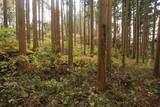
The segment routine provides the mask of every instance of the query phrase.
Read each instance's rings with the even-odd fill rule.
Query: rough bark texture
[[[98,43],[98,65],[97,80],[97,85],[100,90],[102,90],[105,88],[106,72],[105,74],[106,70],[106,62],[105,60],[106,56],[105,52],[106,48],[106,31],[107,27],[106,29],[107,24],[106,20],[107,18],[107,14],[106,10],[108,9],[107,6],[107,4],[108,0],[100,0],[99,3],[100,10],[98,11],[100,11],[99,22],[100,20],[99,24],[99,28]]]
[[[18,17],[18,26],[22,26],[20,27],[18,27],[18,31],[19,43],[19,50],[20,54],[25,54],[26,52],[26,40],[25,25],[25,19],[24,4],[24,0],[17,0],[16,3],[17,1],[16,5],[17,3]]]
[[[105,42],[107,42],[106,51],[106,69],[108,77],[109,77],[109,75],[111,72],[111,58],[112,44],[112,0],[107,0],[107,17],[106,30],[106,34],[107,38],[106,36],[107,41]]]

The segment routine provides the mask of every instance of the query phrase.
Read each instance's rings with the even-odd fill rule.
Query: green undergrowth
[[[5,107],[15,107],[19,106],[30,107],[142,107],[148,107],[146,106],[156,107],[160,106],[160,79],[155,78],[152,74],[153,74],[153,62],[149,59],[144,63],[136,64],[135,60],[130,58],[126,58],[126,68],[122,68],[121,60],[121,56],[118,51],[113,50],[112,65],[112,72],[105,75],[107,76],[106,83],[107,88],[103,91],[99,91],[96,89],[97,57],[83,56],[81,54],[80,47],[74,50],[75,54],[73,65],[70,69],[67,65],[67,55],[55,55],[51,53],[51,49],[50,44],[48,39],[43,43],[41,43],[41,48],[37,52],[33,52],[25,56],[21,55],[9,55],[4,48],[0,54],[0,106]],[[16,41],[14,46],[17,46]],[[4,44],[0,46],[4,47]],[[31,49],[28,50],[32,51]]]

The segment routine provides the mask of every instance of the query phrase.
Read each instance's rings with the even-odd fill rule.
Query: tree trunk
[[[69,43],[68,48],[68,62],[69,66],[72,66],[73,62],[73,0],[69,0],[69,21],[68,19],[69,25],[69,36],[68,34],[69,38],[69,39],[68,43],[69,41],[68,45]]]
[[[98,47],[98,67],[97,80],[97,84],[99,89],[102,90],[105,88],[106,70],[108,71],[106,72],[110,72],[111,68],[111,59],[110,61],[111,57],[111,21],[112,23],[111,18],[112,4],[111,0],[100,0],[99,3],[100,12],[99,21],[99,30]],[[107,47],[106,44],[106,39],[107,41]]]
[[[29,46],[30,44],[30,0],[26,0],[26,26],[27,30],[26,28],[27,32],[26,31],[27,38],[27,42]]]
[[[38,39],[41,40],[41,30],[40,32],[41,27],[40,16],[41,18],[40,11],[40,0],[38,0]]]
[[[128,24],[128,0],[123,0],[123,5],[122,14],[123,12],[122,21],[122,45],[123,43],[122,52],[123,50],[122,57],[122,62],[124,69],[126,65],[125,62],[126,53],[127,49],[126,51],[127,47],[128,44],[127,43],[128,38],[127,40],[128,36],[128,26],[127,28]]]
[[[153,26],[153,30],[152,43],[152,58],[154,59],[155,55],[154,48],[155,44],[154,40],[155,42],[155,32],[156,26],[156,22],[157,8],[157,0],[155,0],[154,9],[154,19]]]
[[[90,7],[91,15],[91,23],[90,21],[91,25],[91,56],[95,55],[94,54],[94,39],[93,41],[94,37],[94,30],[93,32],[94,28],[94,13],[93,0],[91,0],[91,9]]]
[[[62,45],[62,49],[61,50],[63,55],[64,53],[64,25],[63,27],[64,24],[63,19],[63,15],[64,7],[63,0],[61,0],[61,31]]]
[[[155,76],[160,77],[160,18],[159,18],[158,31],[158,36],[157,34],[158,41],[156,50],[156,54],[155,65],[154,70]]]
[[[112,45],[112,0],[107,0],[107,16],[106,31],[106,42],[107,42],[106,46],[107,44],[106,49],[106,68],[107,74],[108,76],[111,72],[111,59]]]
[[[60,46],[61,48],[60,43],[60,20],[59,7],[59,0],[56,0],[56,22],[55,20],[56,26],[56,36],[55,34],[56,38],[55,37],[56,41],[56,54],[60,52],[61,50]]]
[[[77,42],[76,37],[76,0],[74,0],[74,46],[76,46],[76,40]]]
[[[18,25],[18,2],[16,0],[16,40],[20,40],[18,38],[18,28],[19,30]]]
[[[52,52],[55,53],[55,47],[56,43],[55,36],[56,32],[55,31],[55,17],[56,19],[55,14],[55,0],[51,0],[51,40],[52,48]]]
[[[4,21],[4,27],[8,27],[8,23],[7,12],[7,0],[3,0],[3,9]]]
[[[33,50],[36,51],[38,47],[38,41],[37,28],[37,0],[33,0],[32,2],[33,4],[33,8],[32,6],[33,9],[33,13],[32,11],[33,15]]]
[[[142,50],[143,62],[144,64],[145,57],[147,54],[147,48],[148,36],[148,32],[149,34],[148,30],[149,32],[148,25],[148,0],[145,0],[145,2],[144,7],[145,5],[144,14],[144,24],[143,29],[143,33],[142,37],[143,35],[142,40]]]
[[[138,65],[139,61],[139,42],[140,28],[140,22],[139,9],[139,0],[136,0],[136,62]]]
[[[44,18],[44,1],[43,0],[41,1],[42,3],[42,7],[41,5],[42,10],[41,19],[42,23],[41,27],[42,31],[42,41],[44,41],[44,22],[43,24]]]
[[[18,17],[18,26],[19,26],[21,27],[18,27],[18,31],[19,43],[19,50],[20,54],[25,54],[26,52],[26,37],[25,33],[26,35],[25,30],[25,19],[24,4],[24,0],[17,0],[16,3],[17,1],[16,5],[17,3]]]
[[[83,25],[84,23],[83,30],[84,35],[83,33],[84,38],[83,36],[84,48],[84,55],[86,55],[86,18],[85,14],[86,16],[85,11],[85,9],[86,5],[84,0],[84,18]]]

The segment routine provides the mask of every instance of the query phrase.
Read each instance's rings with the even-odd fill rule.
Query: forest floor
[[[5,107],[15,107],[19,106],[30,107],[133,107],[156,107],[160,106],[160,79],[155,78],[152,74],[153,74],[153,62],[149,59],[146,60],[146,63],[141,63],[138,65],[135,64],[135,60],[129,59],[127,57],[127,65],[125,69],[121,67],[121,60],[119,53],[113,50],[112,67],[112,71],[107,77],[106,84],[107,88],[103,91],[98,91],[95,86],[96,78],[97,57],[81,56],[80,50],[80,46],[77,46],[74,51],[75,56],[74,59],[74,65],[71,69],[66,66],[67,62],[67,55],[61,55],[57,56],[50,53],[49,51],[51,48],[49,42],[45,42],[40,50],[36,52],[33,52],[28,50],[28,54],[24,56],[17,54],[17,43],[14,37],[6,38],[0,39],[0,106]]]

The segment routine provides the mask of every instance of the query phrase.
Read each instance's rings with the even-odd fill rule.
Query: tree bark
[[[155,39],[155,32],[156,26],[156,22],[157,8],[157,0],[155,0],[154,9],[154,19],[153,26],[153,30],[152,43],[152,58],[154,59],[155,58],[155,54],[154,50],[155,42],[154,43]]]
[[[73,62],[73,0],[69,0],[69,22],[68,20],[69,24],[69,36],[68,34],[69,38],[69,39],[68,43],[69,41],[68,45],[69,43],[68,48],[68,62],[69,66],[72,66]]]
[[[127,47],[128,43],[127,45],[128,31],[128,0],[123,0],[123,5],[122,14],[123,12],[122,21],[122,45],[123,43],[122,52],[123,50],[122,57],[122,64],[125,69],[126,64],[125,61],[126,53],[127,49],[126,51]]]
[[[140,28],[140,22],[139,9],[139,0],[136,0],[136,62],[138,65],[139,61],[139,42]]]
[[[98,37],[99,35],[98,42],[98,67],[97,80],[97,84],[99,89],[102,90],[105,88],[106,73],[107,72],[105,71],[110,72],[111,68],[111,28],[112,30],[111,24],[112,20],[111,18],[112,4],[111,0],[100,0],[99,3],[100,14],[99,19],[99,33]],[[107,44],[106,46],[106,42],[107,40]]]
[[[61,50],[63,55],[64,53],[64,25],[63,27],[64,24],[63,17],[64,19],[63,14],[64,9],[64,5],[63,2],[64,4],[63,0],[61,0],[61,31],[62,45],[62,49]]]
[[[42,8],[41,12],[42,10],[41,19],[42,23],[41,27],[42,31],[42,41],[44,41],[44,2],[45,1],[41,0],[42,4],[41,10]]]
[[[20,54],[25,54],[26,52],[26,40],[25,25],[25,19],[24,4],[24,0],[16,0],[17,4],[16,2],[17,6],[18,14],[18,26],[21,26],[19,27],[18,27],[18,31],[19,45],[19,50]]]
[[[144,64],[145,57],[147,54],[147,47],[148,43],[147,45],[148,39],[148,32],[149,34],[148,30],[149,32],[148,25],[148,0],[145,0],[145,2],[144,7],[145,5],[144,14],[144,24],[143,29],[142,42],[142,52],[143,60],[142,60]]]
[[[91,6],[90,10],[91,14],[91,22],[90,20],[91,26],[91,50],[90,48],[91,52],[92,53],[90,53],[92,57],[94,54],[94,39],[93,41],[94,37],[94,30],[93,32],[94,28],[94,13],[93,0],[91,0]]]
[[[7,10],[7,0],[3,0],[3,9],[4,21],[4,27],[8,27],[8,23]]]
[[[84,12],[83,10],[84,14],[84,16],[83,25],[84,23],[83,27],[83,31],[84,35],[83,33],[84,38],[83,36],[84,48],[84,55],[86,55],[86,16],[85,12],[86,8],[85,10],[86,6],[85,1],[84,2]]]
[[[27,33],[26,31],[27,38],[27,42],[29,46],[30,44],[30,0],[26,0],[26,25]]]
[[[154,72],[155,76],[160,77],[160,18],[159,18],[158,31],[158,35],[157,36],[158,40],[156,52],[156,56],[155,63]]]
[[[33,50],[36,51],[38,47],[38,41],[37,28],[37,0],[32,0],[33,5],[32,3],[33,6],[32,9],[33,7],[33,13],[32,11],[33,15]]]

